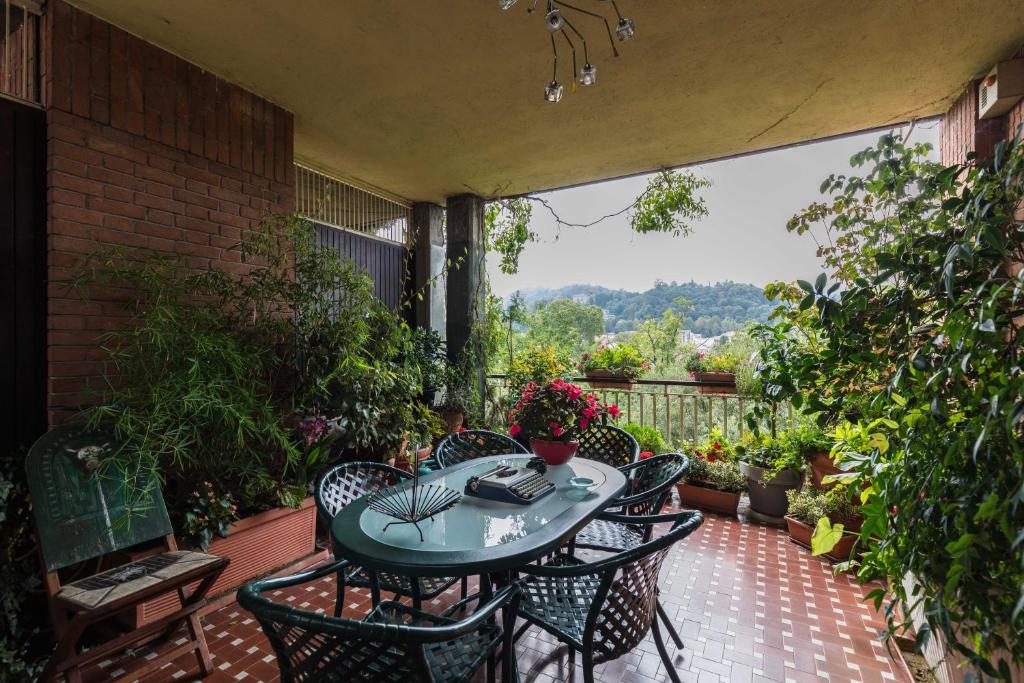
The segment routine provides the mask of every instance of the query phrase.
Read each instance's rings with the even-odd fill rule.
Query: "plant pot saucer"
[[[747,513],[752,520],[765,525],[779,527],[785,527],[786,525],[784,516],[777,517],[755,511],[754,509],[750,508]]]

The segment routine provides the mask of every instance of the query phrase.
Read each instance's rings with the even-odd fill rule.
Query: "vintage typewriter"
[[[480,475],[468,478],[465,490],[466,495],[507,503],[524,505],[532,503],[555,491],[555,485],[544,476],[542,467],[530,466],[519,468],[501,465]]]

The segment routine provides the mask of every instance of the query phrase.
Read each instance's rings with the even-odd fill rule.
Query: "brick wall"
[[[1024,123],[1024,101],[1019,103],[1003,117],[981,120],[977,119],[977,81],[973,81],[964,90],[943,117],[940,129],[939,144],[940,157],[943,163],[951,164],[964,162],[968,153],[974,151],[982,161],[989,155],[1000,140],[1013,135],[1019,125]],[[1024,48],[1020,48],[1011,58],[1024,57]]]
[[[50,5],[43,26],[42,83],[47,110],[48,296],[48,408],[51,425],[93,399],[100,382],[102,352],[97,347],[98,335],[118,324],[125,311],[112,294],[98,295],[85,303],[64,284],[83,255],[103,246],[121,246],[186,255],[196,267],[241,268],[235,244],[269,212],[294,210],[292,114],[100,20],[57,0]]]

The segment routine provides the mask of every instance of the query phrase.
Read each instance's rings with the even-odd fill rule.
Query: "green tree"
[[[684,320],[674,309],[670,308],[665,310],[658,319],[649,319],[642,322],[637,326],[636,334],[631,338],[634,343],[656,368],[664,368],[674,364],[681,349],[680,342],[680,336],[684,328]]]
[[[596,337],[604,333],[603,312],[598,306],[578,303],[569,299],[559,299],[548,303],[538,305],[528,319],[529,328],[527,334],[530,343],[540,346],[552,346],[575,358],[593,344]]]

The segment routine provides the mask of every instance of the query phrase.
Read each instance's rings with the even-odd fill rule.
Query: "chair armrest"
[[[634,495],[616,498],[607,507],[628,507],[658,495],[675,485],[686,473],[689,467],[689,459],[687,455],[676,453],[664,453],[649,459],[641,460],[619,468],[619,471],[628,476],[634,470],[654,464],[658,460],[668,456],[680,456],[684,458],[685,463],[680,469],[679,476],[674,479],[670,479],[650,489]]]
[[[470,616],[449,625],[425,627],[419,626],[402,626],[403,631],[411,640],[421,643],[439,642],[454,639],[472,632],[478,629],[491,619],[498,610],[507,605],[516,603],[522,587],[517,583],[512,583],[496,593],[491,601],[482,606]]]
[[[296,575],[253,581],[248,583],[239,590],[247,589],[251,592],[257,593],[289,587],[316,580],[325,576],[333,574],[343,570],[352,564],[347,560],[343,559]]]

